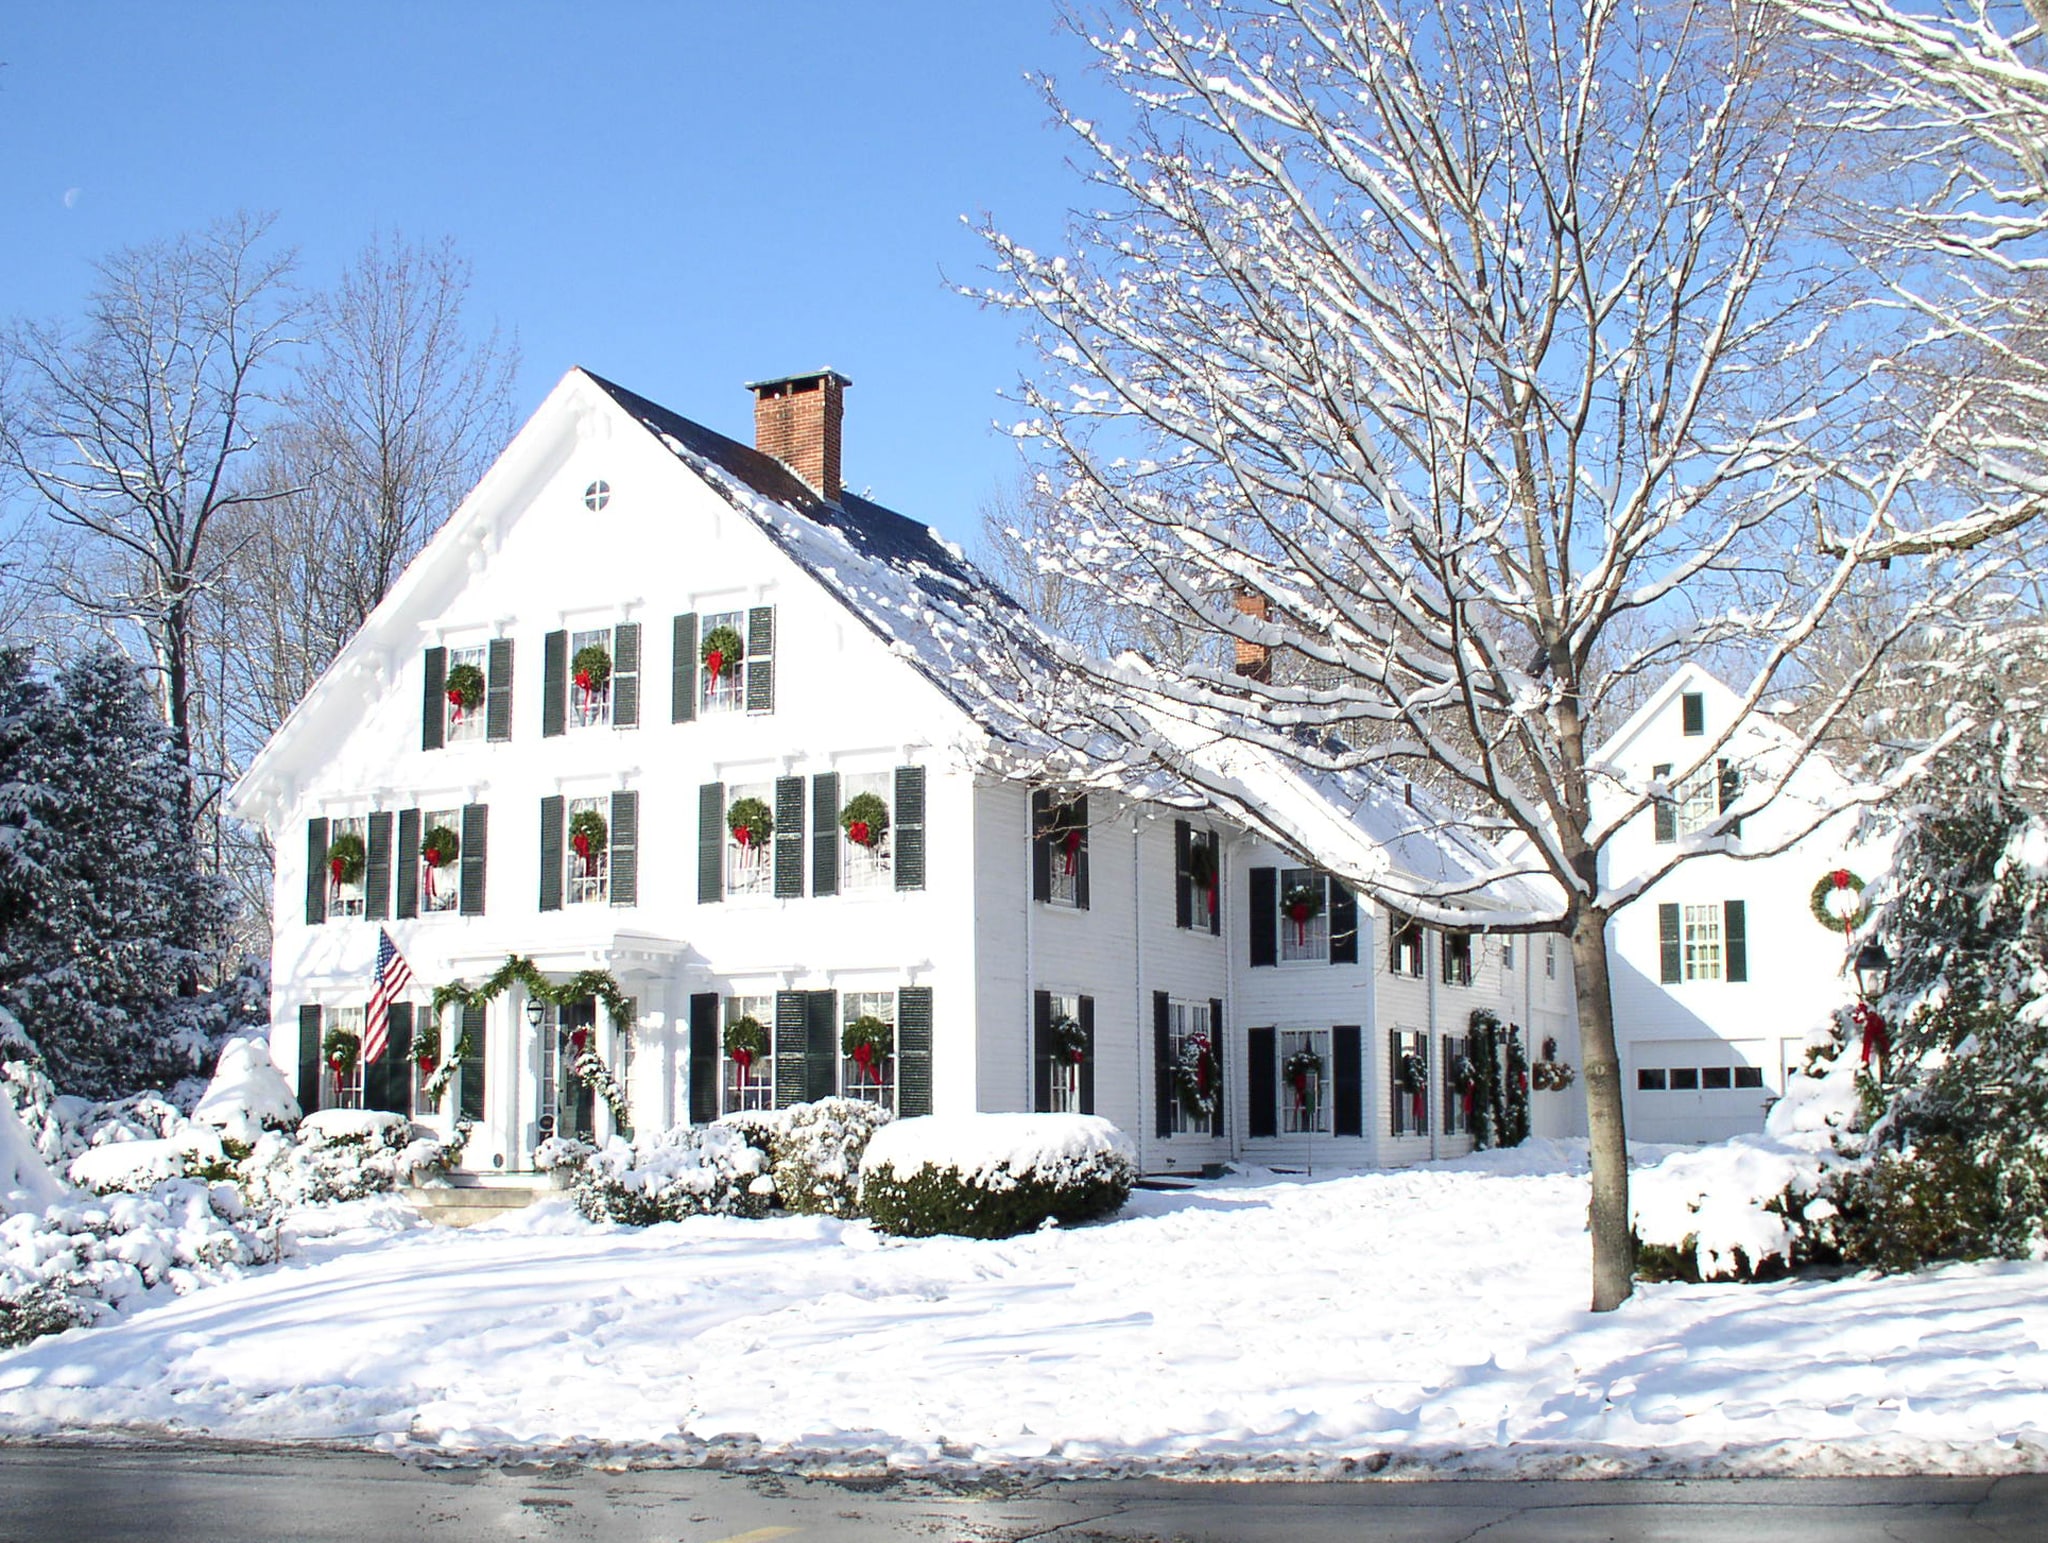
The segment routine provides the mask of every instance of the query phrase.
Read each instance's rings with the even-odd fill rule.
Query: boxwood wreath
[[[840,824],[848,839],[856,845],[870,851],[877,849],[888,833],[890,816],[887,804],[874,792],[864,792],[849,800],[840,812]]]
[[[1323,912],[1324,904],[1323,886],[1319,883],[1307,883],[1290,886],[1281,897],[1281,912],[1297,928],[1297,947],[1305,948],[1307,925]]]
[[[716,686],[725,670],[737,668],[744,656],[744,644],[738,632],[728,624],[710,629],[700,644],[700,658],[709,675],[711,683]]]
[[[459,982],[449,982],[435,989],[431,1005],[437,1018],[451,1005],[480,1009],[515,983],[522,986],[529,998],[561,1009],[591,998],[601,1004],[616,1030],[630,1028],[631,1014],[628,1003],[614,976],[603,970],[582,970],[558,985],[550,981],[528,957],[510,956],[483,984],[473,988]],[[593,1050],[585,1049],[574,1057],[570,1074],[604,1100],[620,1130],[630,1125],[629,1104],[614,1075]],[[476,1049],[465,1028],[453,1056],[429,1079],[425,1090],[437,1108],[459,1062]]]
[[[345,1078],[353,1072],[359,1062],[361,1046],[359,1038],[354,1032],[336,1027],[328,1030],[322,1040],[322,1056],[329,1068],[340,1078]]]
[[[842,1034],[842,1052],[859,1067],[861,1072],[872,1085],[882,1084],[881,1066],[893,1052],[893,1028],[885,1021],[871,1015],[861,1015],[847,1025]]]
[[[602,814],[592,808],[578,811],[572,818],[568,828],[568,844],[588,872],[592,866],[595,853],[603,853],[608,841],[608,827]]]
[[[448,668],[444,683],[446,701],[460,713],[472,711],[482,702],[486,684],[483,672],[473,663],[463,662]]]
[[[1080,1066],[1087,1059],[1087,1036],[1081,1024],[1073,1016],[1062,1014],[1051,1022],[1049,1033],[1051,1058],[1056,1063]]]
[[[743,849],[765,846],[773,835],[774,819],[768,805],[760,798],[749,796],[737,799],[730,806],[727,813],[728,828],[737,844]]]
[[[1216,1104],[1216,1066],[1212,1048],[1207,1035],[1195,1034],[1184,1040],[1173,1069],[1175,1094],[1184,1113],[1192,1124],[1212,1118]]]
[[[1847,868],[1839,868],[1822,875],[1810,893],[1810,908],[1815,920],[1826,929],[1851,934],[1869,918],[1869,908],[1864,896],[1866,882]]]
[[[750,1073],[753,1062],[769,1053],[770,1039],[767,1029],[759,1020],[751,1015],[746,1015],[727,1025],[723,1037],[723,1050],[740,1068],[743,1075]]]
[[[437,873],[453,867],[460,855],[460,839],[449,827],[437,825],[429,829],[421,839],[419,853],[423,866],[422,872],[424,897],[430,903],[438,899]]]
[[[327,846],[326,859],[333,881],[339,885],[352,885],[362,880],[366,862],[366,849],[362,836],[351,830],[345,830],[334,837]]]
[[[593,694],[603,690],[608,683],[612,672],[612,663],[609,650],[604,645],[592,643],[577,649],[571,663],[571,678],[579,690]]]

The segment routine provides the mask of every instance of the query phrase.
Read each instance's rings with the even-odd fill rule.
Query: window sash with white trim
[[[444,700],[444,744],[451,744],[481,740],[485,737],[486,721],[486,705],[482,698],[475,706],[465,709],[452,700]],[[487,668],[487,649],[480,645],[475,647],[449,648],[446,662],[449,673],[461,665],[471,665],[483,674]]]
[[[874,1078],[841,1049],[840,1080],[843,1096],[874,1104],[892,1111],[896,1108],[896,1079],[897,1057],[893,1052],[872,1067]],[[873,1016],[890,1025],[892,1047],[897,1026],[897,995],[893,990],[848,992],[842,996],[842,1028],[849,1027],[862,1016]]]
[[[603,686],[586,691],[576,685],[573,678],[575,657],[583,648],[593,645],[602,647],[616,670],[617,656],[613,629],[607,628],[572,633],[569,642],[570,669],[568,723],[571,728],[606,727],[612,723],[612,687],[609,678]]]
[[[568,904],[604,904],[608,902],[609,832],[609,800],[595,797],[569,799],[564,830],[564,847],[565,899]],[[578,857],[571,832],[576,816],[584,812],[593,812],[607,820],[607,841],[593,845],[588,860]]]
[[[1724,974],[1723,909],[1718,902],[1701,905],[1688,904],[1681,907],[1683,975],[1684,980],[1721,980]]]
[[[1282,1134],[1328,1134],[1331,1129],[1330,1093],[1331,1083],[1329,1072],[1331,1061],[1330,1031],[1326,1029],[1283,1030],[1278,1038],[1281,1074]],[[1285,1069],[1290,1058],[1303,1051],[1315,1053],[1324,1070],[1306,1079],[1305,1091]]]
[[[719,1051],[724,1068],[721,1080],[723,1113],[772,1109],[774,1105],[773,1052],[774,998],[770,995],[736,995],[725,998],[723,1026],[728,1027],[746,1017],[752,1017],[768,1031],[768,1050],[754,1057],[748,1067],[743,1070],[738,1061],[725,1052],[721,1034]]]

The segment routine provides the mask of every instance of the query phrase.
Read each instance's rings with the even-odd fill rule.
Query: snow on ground
[[[236,1440],[330,1439],[440,1457],[558,1454],[949,1471],[1001,1464],[1033,1471],[1403,1471],[1410,1465],[1531,1473],[2005,1471],[2042,1467],[2048,1452],[2048,1265],[1957,1265],[1917,1276],[1732,1286],[1647,1285],[1619,1314],[1588,1314],[1582,1151],[1542,1145],[1425,1169],[1307,1181],[1250,1176],[1173,1194],[1139,1193],[1115,1222],[997,1242],[893,1240],[834,1218],[698,1219],[640,1230],[587,1225],[557,1199],[489,1229],[377,1231],[391,1219],[364,1212],[279,1266],[0,1355],[0,1434],[101,1430],[198,1432]]]

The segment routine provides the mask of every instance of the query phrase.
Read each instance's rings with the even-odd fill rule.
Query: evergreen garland
[[[483,673],[474,663],[463,662],[450,667],[446,674],[444,686],[447,701],[461,712],[472,711],[483,699],[486,683]]]
[[[879,847],[889,830],[890,816],[887,804],[874,792],[864,792],[849,800],[840,812],[840,823],[849,840],[864,849],[873,850]]]
[[[1494,1146],[1503,1122],[1504,1108],[1500,1069],[1500,1047],[1501,1021],[1490,1009],[1480,1008],[1470,1014],[1468,1033],[1468,1055],[1475,1077],[1471,1129],[1475,1150]]]
[[[571,676],[575,685],[580,689],[593,694],[604,689],[608,683],[612,672],[612,662],[609,650],[601,644],[589,644],[577,650],[571,664]]]
[[[1506,1147],[1517,1146],[1526,1140],[1530,1131],[1529,1114],[1530,1079],[1527,1059],[1519,1029],[1510,1024],[1505,1032],[1504,1110],[1500,1127],[1500,1145]]]
[[[774,820],[772,812],[763,800],[750,796],[734,800],[727,813],[728,827],[736,842],[743,848],[751,849],[765,846],[772,837],[774,830]]]
[[[510,956],[483,984],[473,989],[460,982],[445,983],[433,992],[432,1006],[437,1016],[450,1004],[481,1008],[516,983],[532,998],[560,1009],[591,998],[602,1004],[616,1030],[631,1028],[631,1009],[613,974],[603,970],[584,970],[559,985],[550,982],[529,957]],[[584,1051],[571,1066],[571,1073],[605,1099],[621,1129],[630,1121],[627,1103],[616,1081],[594,1052]],[[465,1031],[455,1056],[430,1080],[427,1090],[437,1105],[460,1058],[474,1052]]]

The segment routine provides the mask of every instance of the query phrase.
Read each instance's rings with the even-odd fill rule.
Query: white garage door
[[[1687,1143],[1718,1141],[1733,1135],[1761,1130],[1766,1103],[1776,1094],[1775,1065],[1767,1070],[1765,1042],[1731,1042],[1715,1038],[1637,1041],[1631,1047],[1625,1089],[1628,1134],[1632,1141]]]

